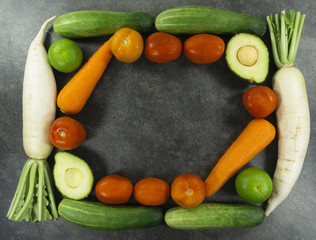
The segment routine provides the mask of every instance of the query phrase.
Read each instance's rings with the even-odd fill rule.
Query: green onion
[[[303,26],[305,18],[305,14],[301,15],[299,11],[295,13],[293,9],[288,11],[283,10],[280,15],[276,14],[267,16],[267,21],[269,29],[272,47],[274,61],[276,66],[280,68],[284,66],[290,66],[294,65],[297,53],[298,47]]]

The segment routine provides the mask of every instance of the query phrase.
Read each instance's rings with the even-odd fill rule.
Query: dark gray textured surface
[[[273,0],[255,1],[127,1],[106,0],[100,1],[34,1],[0,0],[0,103],[1,121],[0,146],[1,150],[0,171],[0,222],[0,239],[182,239],[315,239],[316,234],[315,187],[316,183],[315,144],[315,119],[316,95],[315,68],[316,50],[315,17],[316,5],[314,0],[290,1]],[[210,6],[255,14],[262,18],[271,13],[278,13],[282,10],[292,8],[307,14],[296,62],[296,66],[302,71],[305,76],[311,112],[311,140],[302,172],[294,188],[286,201],[281,205],[258,227],[250,229],[238,229],[191,231],[182,231],[169,228],[164,224],[150,229],[112,232],[95,231],[77,227],[60,219],[54,222],[30,223],[17,223],[7,220],[5,216],[13,196],[23,165],[27,159],[22,146],[22,83],[24,68],[28,47],[44,21],[54,15],[60,15],[71,11],[99,9],[117,11],[146,11],[154,17],[160,12],[171,7],[194,4]],[[153,64],[144,57],[132,64],[125,64],[113,59],[83,111],[74,117],[85,125],[88,137],[82,146],[71,152],[87,160],[93,171],[96,181],[107,174],[120,174],[130,178],[134,183],[144,177],[159,177],[170,183],[177,175],[185,173],[195,173],[204,179],[219,158],[252,118],[241,105],[242,92],[250,86],[236,78],[228,69],[223,57],[218,63],[206,65],[195,65],[182,56],[178,60],[165,64]],[[276,162],[277,152],[276,140],[268,148],[257,156],[247,165],[263,168],[272,176]],[[205,202],[241,202],[234,191],[234,177],[215,195],[206,199]],[[109,36],[76,40],[82,49],[86,60]],[[73,74],[62,74],[55,72],[59,91]],[[45,42],[46,47],[59,38],[50,27]],[[264,84],[270,86],[273,74],[276,70],[271,61],[269,76]],[[263,38],[270,50],[269,36],[267,32]],[[165,209],[176,205],[170,200],[164,205]],[[53,153],[49,159],[49,164],[53,167]],[[275,116],[267,118],[275,124]],[[61,199],[60,194],[56,191],[57,200]],[[230,37],[223,37],[226,43]]]

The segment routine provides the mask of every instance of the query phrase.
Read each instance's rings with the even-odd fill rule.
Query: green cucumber
[[[99,202],[70,200],[65,198],[60,203],[58,207],[58,212],[61,217],[74,224],[87,228],[101,230],[121,230],[145,228],[159,225],[163,218],[163,211],[158,207],[137,206],[115,205],[117,206],[103,204]]]
[[[59,16],[55,21],[53,25],[54,31],[59,35],[63,37],[76,38],[93,37],[111,34],[122,28],[131,28],[137,31],[142,32],[147,32],[151,30],[153,22],[153,20],[151,16],[144,12],[123,12],[101,11],[78,11],[76,12],[72,12]]]
[[[155,26],[158,31],[171,33],[172,34],[195,34],[202,33],[225,34],[248,33],[255,34],[259,36],[263,36],[266,30],[266,24],[262,19],[255,15],[236,12],[227,10],[204,6],[185,6],[168,9],[162,12],[158,15],[155,21]]]
[[[179,207],[172,208],[167,211],[165,215],[165,221],[168,226],[172,228],[188,230],[199,229],[228,228],[254,227],[260,225],[263,221],[265,217],[264,212],[260,207],[254,205],[242,204],[232,204],[210,203],[204,203],[194,208],[188,209],[183,208]]]

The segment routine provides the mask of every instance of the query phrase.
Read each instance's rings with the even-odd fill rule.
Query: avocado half
[[[226,60],[229,67],[236,75],[252,84],[259,84],[265,81],[268,74],[269,68],[269,54],[268,49],[265,44],[258,36],[246,33],[237,34],[229,40],[226,50]]]
[[[63,195],[71,199],[78,200],[82,199],[88,196],[91,191],[93,184],[94,179],[93,174],[90,168],[86,162],[80,158],[76,156],[66,152],[58,152],[55,156],[55,163],[53,171],[54,179],[57,188],[61,193]]]

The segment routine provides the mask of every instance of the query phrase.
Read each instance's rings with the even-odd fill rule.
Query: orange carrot
[[[271,123],[264,119],[253,119],[247,126],[240,135],[220,159],[211,172],[205,181],[206,189],[206,197],[210,196],[216,192],[234,175],[256,155],[260,152],[271,143],[275,136],[276,132],[275,127]]]
[[[91,57],[88,61],[74,76],[63,88],[58,95],[57,100],[57,104],[60,109],[64,112],[68,114],[76,114],[80,112],[85,105],[93,90],[103,74],[107,66],[113,55],[111,51],[111,38],[103,44]]]

